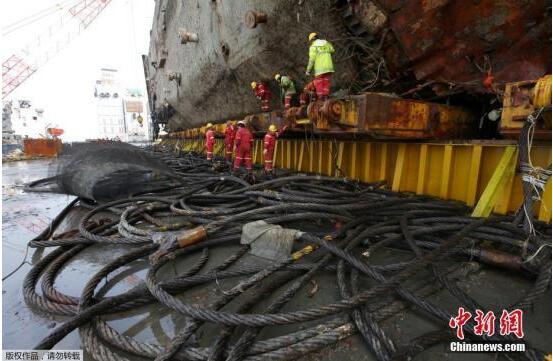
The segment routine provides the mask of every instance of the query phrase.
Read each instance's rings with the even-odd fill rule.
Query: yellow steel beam
[[[477,204],[474,216],[484,216],[492,212],[503,214],[516,211],[522,199],[522,189],[519,177],[513,174],[516,168],[516,146],[502,143],[449,144],[431,143],[419,144],[411,143],[348,141],[335,142],[328,140],[302,140],[278,139],[275,151],[275,166],[329,175],[337,174],[336,166],[341,167],[348,177],[367,182],[384,179],[389,181],[390,187],[394,190],[413,192],[466,202],[470,206]],[[171,149],[204,153],[205,140],[199,137],[184,139],[174,138],[163,141]],[[551,204],[551,182],[548,182],[540,203],[536,208],[536,217],[550,223],[553,211]],[[535,165],[545,167],[550,163],[551,146],[538,144],[531,149]],[[256,140],[254,148],[256,163],[262,162],[261,141]],[[214,149],[216,153],[221,149],[222,143],[219,138]]]
[[[312,142],[306,142],[306,146],[308,151],[309,163],[308,168],[308,172],[314,172],[314,148],[315,144]]]
[[[276,141],[275,144],[275,146],[273,154],[273,166],[276,167],[277,165],[277,158],[279,143],[279,141]]]
[[[303,162],[305,143],[303,142],[301,142],[300,147],[298,159],[297,170],[301,172],[302,166],[303,166]]]
[[[480,145],[475,145],[472,149],[470,168],[467,180],[466,204],[471,207],[475,205],[476,199],[477,191],[479,180],[480,164],[481,166],[482,148],[484,148]]]
[[[492,210],[495,205],[498,195],[507,180],[509,174],[509,170],[516,161],[516,146],[507,146],[493,174],[477,204],[472,214],[473,217],[485,217],[490,215]]]
[[[292,158],[293,162],[292,169],[298,169],[298,165],[299,161],[298,154],[299,149],[298,148],[299,145],[297,140],[293,140],[293,154]]]
[[[509,173],[505,176],[507,179],[503,188],[499,193],[493,212],[496,213],[505,214],[509,209],[509,205],[511,202],[511,195],[513,192],[513,185],[515,180],[516,162],[512,166],[508,171]]]
[[[424,144],[420,146],[419,161],[419,165],[418,172],[417,185],[416,194],[420,195],[424,194],[424,187],[426,180],[427,169],[428,155],[428,144]]]
[[[286,160],[285,165],[286,163],[286,168],[291,169],[292,160],[291,145],[291,140],[287,140],[286,142],[285,140],[286,154]]]
[[[405,143],[399,145],[393,177],[392,186],[392,190],[396,192],[400,190],[401,182],[402,177],[405,163],[406,153],[406,149],[407,147]]]
[[[447,199],[449,195],[450,181],[452,165],[453,149],[453,145],[446,145],[444,151],[441,180],[440,191],[440,197],[446,199]]]
[[[336,165],[337,169],[335,169],[335,176],[342,176],[347,174],[347,170],[343,170],[343,162],[344,146],[344,142],[342,141],[338,143],[337,156]],[[339,173],[342,172],[342,174]]]
[[[380,180],[385,180],[387,175],[387,159],[388,147],[387,143],[383,143],[381,147],[380,167],[380,171],[379,176],[380,176]]]
[[[351,158],[350,170],[349,174],[351,179],[357,179],[358,177],[357,164],[357,157],[358,143],[356,142],[352,142],[351,145],[351,154],[350,158]]]
[[[541,197],[541,201],[539,211],[539,217],[538,215],[539,220],[546,222],[550,222],[552,218],[552,179],[550,178],[547,183]]]
[[[372,144],[370,143],[365,143],[365,153],[363,158],[362,167],[364,168],[364,172],[363,174],[364,178],[362,180],[366,182],[370,182],[372,179],[371,168],[372,162],[371,164],[372,158]]]
[[[334,173],[334,168],[335,166],[334,161],[334,157],[333,142],[331,141],[326,141],[324,143],[327,149],[327,155],[328,155],[326,164],[327,168],[324,174],[329,175],[333,175]]]
[[[321,141],[317,141],[318,157],[318,162],[316,170],[318,174],[323,174],[323,142]]]

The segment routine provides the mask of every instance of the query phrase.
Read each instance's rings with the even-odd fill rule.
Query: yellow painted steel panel
[[[449,191],[448,198],[454,200],[465,201],[467,197],[468,185],[473,181],[471,173],[471,163],[473,154],[472,149],[474,147],[463,145],[453,145],[452,159]],[[474,176],[478,177],[477,172]],[[476,178],[476,183],[479,181]]]
[[[551,222],[552,216],[552,179],[550,178],[546,185],[545,189],[542,195],[542,202],[541,200],[538,216],[539,214],[539,220],[547,222]]]
[[[471,147],[467,147],[470,151],[470,166],[468,174],[465,203],[472,208],[476,203],[477,188],[480,178],[480,173],[482,150],[482,145],[476,145]]]
[[[428,172],[426,188],[425,194],[433,196],[439,196],[440,192],[441,182],[443,167],[444,147],[441,145],[429,145],[428,152]]]
[[[552,75],[547,75],[537,80],[534,90],[533,99],[533,104],[535,108],[545,107],[551,105],[552,93]]]
[[[371,166],[372,156],[372,143],[361,143],[361,153],[359,157],[359,168],[362,172],[361,179],[366,182],[370,182],[374,180],[372,176]]]
[[[486,187],[472,214],[475,217],[486,217],[490,215],[497,201],[498,196],[500,195],[507,180],[516,162],[516,157],[517,151],[516,147],[512,146],[504,149],[502,156],[494,171],[490,180],[486,185]]]
[[[420,149],[419,156],[418,174],[417,181],[416,194],[420,195],[424,194],[425,190],[426,178],[427,174],[428,148],[428,144],[423,144]]]
[[[504,214],[507,213],[512,193],[515,176],[515,172],[517,167],[517,161],[512,161],[507,171],[506,178],[503,188],[500,192],[496,203],[494,209],[494,213]],[[517,156],[515,153],[515,160]]]
[[[405,167],[405,161],[407,148],[407,144],[399,144],[399,147],[396,160],[395,167],[393,175],[392,188],[393,191],[400,191],[401,179],[403,175],[403,171]]]
[[[416,192],[417,188],[418,180],[416,175],[418,175],[421,146],[420,144],[407,144],[406,159],[404,166],[404,170],[402,179],[401,184],[401,189],[411,192]]]
[[[460,200],[469,203],[478,201],[493,175],[506,148],[516,146],[505,144],[468,143],[456,144],[347,141],[288,139],[278,139],[275,153],[275,163],[277,167],[299,167],[301,172],[310,172],[328,175],[335,173],[337,161],[348,177],[366,182],[386,179],[390,188],[396,185],[397,190],[437,196],[445,192],[448,199]],[[499,213],[514,212],[522,202],[522,189],[519,174],[506,178],[506,188],[499,196],[493,211]],[[167,139],[165,144],[185,150],[204,152],[204,138],[198,139]],[[544,145],[534,145],[531,151],[532,162],[536,166],[546,167],[551,161],[551,147]],[[544,197],[544,206],[537,205],[535,210],[541,219],[551,220],[551,186],[548,182],[548,189]],[[262,164],[262,142],[256,139],[256,163]],[[450,171],[449,182],[444,182],[444,171]],[[401,152],[403,152],[403,165],[397,163]],[[222,138],[216,141],[216,149],[222,146]],[[340,161],[340,146],[342,155]],[[401,175],[397,174],[401,168]]]

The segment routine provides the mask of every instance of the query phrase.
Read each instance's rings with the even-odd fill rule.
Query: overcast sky
[[[94,93],[95,82],[102,67],[118,69],[122,85],[129,87],[137,87],[145,89],[141,55],[147,53],[154,6],[154,0],[112,0],[95,21],[67,46],[7,97],[15,99],[25,98],[32,100],[35,106],[43,108],[45,119],[65,129],[64,140],[81,140],[96,137],[96,111]],[[50,16],[32,25],[2,37],[2,61],[14,52],[29,43],[38,34],[43,34],[51,23],[58,20],[61,13]],[[2,1],[2,27],[61,2],[61,0],[18,0],[16,1]]]

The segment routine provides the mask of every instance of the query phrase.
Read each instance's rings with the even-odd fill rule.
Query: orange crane
[[[43,65],[65,47],[79,34],[91,24],[112,0],[79,0],[71,2],[65,6],[66,1],[27,17],[7,26],[3,31],[4,35],[10,33],[41,19],[58,11],[62,12],[60,18],[45,30],[39,34],[25,47],[7,57],[2,64],[2,95],[3,99],[24,82]]]

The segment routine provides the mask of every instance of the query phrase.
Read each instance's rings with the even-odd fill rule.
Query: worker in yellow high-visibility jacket
[[[312,33],[307,37],[311,43],[309,50],[309,60],[306,71],[306,75],[310,76],[313,71],[314,78],[314,83],[318,99],[324,100],[328,99],[330,92],[331,80],[334,69],[332,55],[335,51],[331,43],[326,40],[319,38],[317,33]]]

